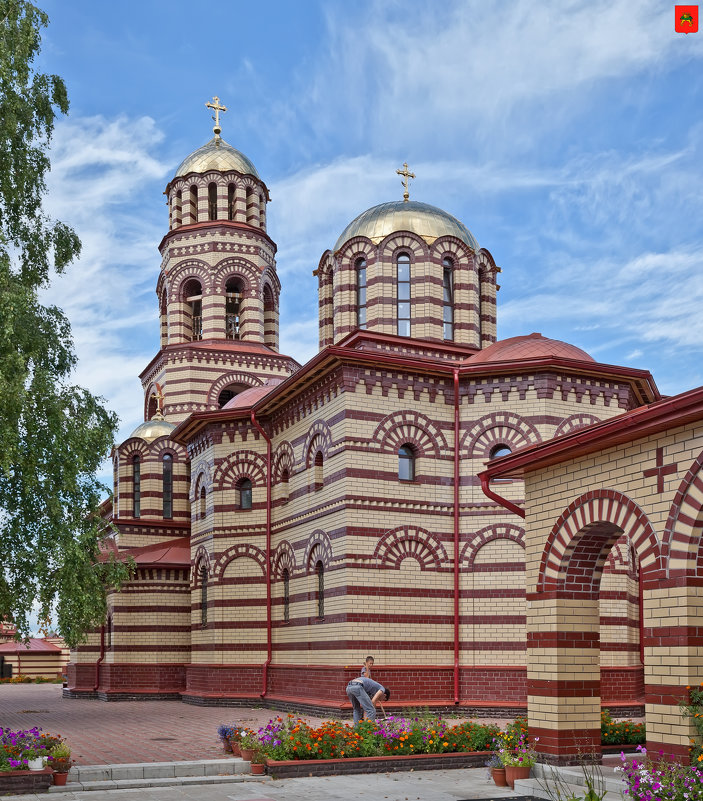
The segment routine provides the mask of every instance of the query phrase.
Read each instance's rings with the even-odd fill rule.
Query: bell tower
[[[163,259],[156,289],[159,306],[160,350],[140,376],[145,394],[145,420],[150,420],[160,409],[168,422],[179,423],[194,411],[216,410],[242,390],[264,384],[269,378],[286,378],[299,366],[294,360],[278,353],[280,284],[275,263],[276,245],[266,232],[266,208],[271,196],[251,161],[221,138],[220,113],[227,110],[217,97],[204,105],[214,111],[213,138],[182,161],[165,190],[169,212],[169,229],[159,247]]]

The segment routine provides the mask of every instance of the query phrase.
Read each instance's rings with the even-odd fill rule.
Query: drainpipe
[[[95,664],[95,674],[93,692],[97,691],[99,684],[99,672],[100,666],[104,659],[105,655],[105,626],[102,624],[100,632],[100,655]]]
[[[490,488],[490,480],[488,476],[485,472],[478,475],[481,482],[481,488],[485,496],[494,501],[508,510],[524,519],[525,517],[525,510],[517,505],[493,492]]]
[[[454,513],[454,527],[453,531],[454,537],[454,704],[459,704],[459,612],[460,608],[459,599],[459,483],[460,479],[459,468],[459,433],[460,429],[459,408],[459,370],[456,366],[453,370],[454,402],[454,468],[453,473],[454,495],[453,499]]]
[[[257,421],[255,412],[252,408],[251,415],[251,422],[266,441],[267,488],[266,501],[266,603],[267,625],[267,658],[263,665],[262,688],[260,695],[263,699],[267,693],[268,669],[272,659],[272,619],[271,590],[271,511],[272,507],[271,490],[271,439]]]

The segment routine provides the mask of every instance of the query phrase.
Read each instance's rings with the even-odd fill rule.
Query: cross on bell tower
[[[213,132],[218,140],[222,130],[219,121],[219,111],[227,112],[227,108],[220,104],[220,100],[218,96],[213,96],[213,103],[207,102],[205,106],[215,111],[215,115],[212,119],[216,122],[213,128]]]

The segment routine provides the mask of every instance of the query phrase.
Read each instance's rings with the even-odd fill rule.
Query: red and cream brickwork
[[[599,363],[578,348],[534,334],[496,342],[497,265],[457,219],[422,203],[375,206],[373,229],[358,218],[318,265],[320,353],[303,367],[277,352],[279,283],[275,271],[275,245],[264,229],[267,191],[248,159],[216,139],[185,160],[167,189],[171,216],[157,289],[161,321],[161,350],[143,372],[145,422],[114,451],[115,494],[107,514],[118,531],[115,548],[134,557],[137,572],[119,593],[110,593],[108,620],[72,657],[68,693],[112,698],[176,695],[191,703],[266,703],[338,710],[347,704],[343,689],[369,652],[377,658],[374,676],[391,688],[398,706],[460,706],[490,714],[515,713],[530,705],[531,723],[547,732],[555,705],[581,712],[589,723],[602,704],[640,706],[654,679],[644,680],[641,662],[640,596],[649,568],[628,532],[613,527],[602,554],[597,536],[582,539],[580,560],[595,559],[603,579],[598,592],[583,575],[581,594],[564,597],[557,612],[545,614],[530,567],[536,536],[517,513],[524,500],[524,482],[512,477],[492,486],[513,508],[484,493],[478,475],[497,450],[538,449],[558,435],[565,438],[659,399],[649,373]],[[557,581],[569,535],[559,533],[544,572],[545,581]],[[559,752],[572,730],[562,724],[546,740]],[[641,481],[673,481],[667,449],[658,473]],[[405,287],[400,287],[399,262],[410,264]],[[407,228],[392,229],[392,219],[408,219]],[[553,487],[542,502],[558,505]],[[409,320],[405,335],[399,335],[401,318]],[[559,661],[565,652],[571,660],[568,670]]]

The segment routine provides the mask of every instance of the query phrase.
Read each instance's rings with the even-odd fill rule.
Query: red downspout
[[[256,413],[252,408],[251,415],[252,423],[266,441],[267,447],[266,455],[267,475],[266,518],[266,599],[267,621],[267,658],[263,665],[262,687],[261,698],[265,697],[267,693],[268,669],[272,659],[272,625],[271,582],[271,513],[272,506],[271,491],[271,440],[256,419]]]
[[[486,473],[481,473],[479,476],[481,483],[481,488],[485,496],[517,515],[524,519],[525,517],[525,510],[517,505],[493,492],[490,488],[490,480]]]
[[[95,664],[95,675],[93,691],[97,691],[99,684],[99,672],[100,666],[104,659],[105,655],[105,627],[103,624],[100,631],[100,655]]]
[[[453,503],[454,507],[454,640],[454,703],[459,704],[459,612],[460,608],[459,599],[459,483],[460,479],[459,470],[459,433],[460,429],[459,410],[459,369],[455,367],[453,371],[454,397],[454,473],[453,477],[454,489]]]

